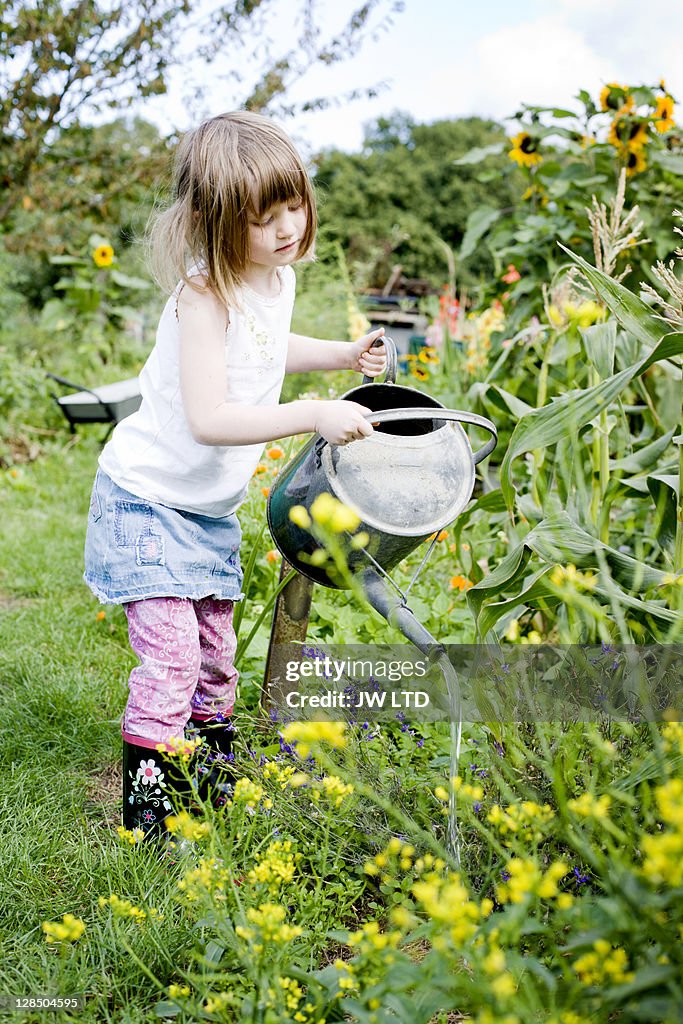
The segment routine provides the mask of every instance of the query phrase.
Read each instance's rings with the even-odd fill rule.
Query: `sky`
[[[396,110],[408,112],[418,123],[474,115],[502,120],[511,117],[522,103],[576,107],[573,98],[584,87],[597,101],[601,87],[609,82],[656,85],[663,77],[670,92],[683,105],[683,0],[659,0],[652,4],[636,0],[405,0],[405,8],[376,40],[367,43],[359,56],[332,67],[312,71],[290,91],[292,100],[304,100],[314,94],[341,95],[350,89],[387,83],[375,99],[353,101],[322,112],[298,116],[285,124],[305,151],[314,152],[330,146],[355,152],[361,148],[364,125]],[[209,116],[225,110],[229,94],[212,75],[205,83],[205,99],[200,107],[188,105],[185,85],[189,78],[188,67],[174,76],[169,96],[145,103],[144,114],[167,128],[184,131],[201,116]],[[356,6],[351,0],[321,0],[322,21],[331,28],[343,24],[344,15]],[[276,33],[286,40],[287,12],[293,16],[300,7],[300,0],[279,0]]]

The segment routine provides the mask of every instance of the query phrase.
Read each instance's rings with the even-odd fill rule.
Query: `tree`
[[[321,228],[323,236],[340,242],[355,263],[364,267],[367,285],[383,286],[393,265],[400,262],[407,277],[427,277],[437,285],[448,278],[448,250],[459,249],[470,212],[493,197],[502,207],[512,202],[512,188],[494,166],[488,182],[479,181],[468,166],[455,166],[455,161],[473,147],[484,147],[504,140],[504,130],[494,122],[473,118],[418,124],[402,112],[380,119],[366,129],[362,152],[353,155],[330,149],[317,157],[315,182],[321,197]],[[491,269],[491,259],[474,254],[465,268],[458,268],[458,276],[470,281]]]
[[[201,59],[228,69],[238,104],[264,111],[284,96],[291,83],[318,62],[332,64],[356,53],[370,32],[380,30],[402,6],[400,0],[367,0],[351,12],[344,28],[334,39],[325,38],[315,19],[320,0],[300,0],[301,31],[295,45],[282,54],[266,48],[255,82],[246,83],[240,70],[244,63],[244,48],[251,46],[253,55],[262,53],[264,19],[278,17],[278,0],[232,0],[214,5],[206,12],[188,0],[99,0],[6,0],[0,8],[0,185],[4,193],[0,206],[0,224],[7,228],[7,219],[24,195],[34,172],[70,125],[109,108],[125,108],[145,97],[166,91],[168,70],[179,57],[178,40],[191,30],[205,41],[200,48]],[[307,107],[318,106],[330,101],[321,98],[308,100]]]

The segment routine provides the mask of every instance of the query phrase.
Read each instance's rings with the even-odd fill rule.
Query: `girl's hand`
[[[363,415],[372,411],[357,403],[344,400],[328,400],[314,403],[320,407],[316,417],[315,430],[330,444],[344,445],[352,441],[368,436],[373,433],[373,426]]]
[[[384,328],[379,328],[351,344],[351,369],[373,378],[382,374],[386,369],[386,350],[384,345],[372,348],[373,342],[384,335]]]

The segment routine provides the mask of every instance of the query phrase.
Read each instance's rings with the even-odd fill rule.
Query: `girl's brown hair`
[[[149,231],[150,257],[154,276],[167,291],[173,291],[179,279],[197,288],[197,277],[188,275],[193,266],[200,265],[205,284],[228,308],[238,304],[237,293],[249,260],[249,218],[260,218],[273,204],[295,200],[304,204],[307,215],[306,229],[300,244],[298,258],[302,258],[312,251],[317,225],[315,197],[305,167],[295,147],[284,131],[263,116],[249,112],[233,112],[209,119],[183,137],[176,152],[174,177],[175,199],[172,205],[156,217]]]

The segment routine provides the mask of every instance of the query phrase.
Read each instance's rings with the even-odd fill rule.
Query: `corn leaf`
[[[508,508],[512,508],[516,491],[511,479],[511,465],[515,458],[529,451],[546,447],[565,439],[571,439],[581,427],[590,422],[624,390],[633,378],[643,373],[654,363],[683,353],[683,333],[672,333],[659,338],[653,349],[640,361],[622,370],[591,388],[571,391],[553,399],[549,404],[526,415],[519,421],[513,433],[500,470],[501,487]]]
[[[667,624],[678,622],[678,614],[653,601],[644,601],[623,589],[640,590],[664,584],[667,574],[603,543],[574,523],[565,511],[543,521],[531,530],[520,544],[503,559],[494,570],[467,593],[467,600],[474,617],[478,634],[484,638],[503,616],[520,604],[534,604],[541,599],[550,605],[560,600],[546,579],[555,564],[572,564],[579,568],[600,570],[599,551],[609,566],[612,578],[609,589],[600,585],[600,578],[591,593],[607,606],[613,601],[642,615],[648,615]],[[525,579],[532,552],[547,564]],[[514,596],[497,601],[489,600],[511,590],[520,579],[524,579],[523,587]]]
[[[610,469],[636,474],[646,471],[651,467],[658,466],[662,456],[670,445],[676,428],[672,428],[671,430],[628,455],[616,460],[610,460]]]
[[[595,324],[580,331],[583,338],[585,351],[592,364],[597,370],[601,379],[605,379],[614,374],[617,333],[617,324],[613,319],[606,322]]]
[[[616,281],[558,242],[558,244],[580,268],[588,280],[619,322],[633,335],[649,348],[655,346],[670,331],[670,326],[654,316],[651,308],[622,284]]]
[[[599,550],[609,566],[613,578],[620,584],[631,590],[639,591],[663,584],[667,577],[666,573],[605,544],[577,525],[565,511],[541,521],[523,540],[545,562],[564,564],[570,563],[581,569],[599,569],[599,561],[597,553]]]

